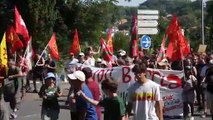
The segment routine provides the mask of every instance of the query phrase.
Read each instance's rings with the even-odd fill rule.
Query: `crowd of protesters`
[[[70,52],[70,57],[64,66],[70,86],[65,105],[69,105],[71,120],[100,120],[104,117],[104,120],[127,120],[131,114],[134,120],[146,120],[150,119],[159,120],[163,120],[163,103],[161,99],[160,86],[151,80],[146,78],[146,68],[173,70],[183,70],[185,74],[182,84],[183,114],[184,119],[193,119],[195,109],[195,105],[199,107],[197,110],[201,112],[203,118],[206,117],[208,108],[213,117],[213,54],[197,53],[193,51],[181,61],[170,61],[164,57],[161,61],[157,62],[158,52],[154,51],[151,55],[148,55],[146,50],[140,50],[137,57],[132,58],[127,55],[127,52],[121,49],[113,56],[110,64],[101,58],[95,58],[99,52],[94,52],[91,46],[84,53],[80,52],[77,56]],[[8,73],[6,73],[4,66],[0,65],[0,104],[0,120],[6,120],[18,118],[17,112],[20,108],[20,104],[26,93],[30,91],[38,94],[41,99],[42,97],[41,119],[46,120],[50,119],[55,120],[59,119],[60,109],[58,99],[62,94],[62,92],[56,81],[56,64],[50,54],[46,60],[38,54],[35,54],[33,70],[29,71],[25,59],[21,56],[22,54],[18,52],[16,57],[9,57],[8,64]],[[135,74],[137,81],[128,88],[128,105],[123,100],[117,93],[117,89],[118,85],[112,77],[102,81],[100,86],[92,77],[92,71],[90,67],[96,67],[103,68],[119,66],[130,66],[133,65],[132,72]],[[77,62],[88,66],[79,71],[77,68]],[[29,78],[32,74],[33,85],[34,89],[31,89]],[[37,88],[36,81],[39,80],[42,85],[41,88]],[[150,98],[143,96],[143,93],[149,93],[152,97]],[[9,103],[11,110],[5,105],[5,101]],[[101,108],[104,108],[104,115],[102,117]],[[145,97],[142,101],[140,97]]]

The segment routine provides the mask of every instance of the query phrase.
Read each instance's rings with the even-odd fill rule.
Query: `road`
[[[40,116],[41,106],[42,101],[38,96],[36,93],[27,93],[27,94],[21,105],[20,110],[18,112],[18,118],[15,120],[40,120]],[[59,120],[70,120],[70,115],[68,107],[64,105],[66,97],[65,97],[68,92],[69,84],[67,83],[63,83],[62,82],[61,87],[63,91],[63,97],[62,97],[59,99],[60,105],[61,106]],[[206,118],[201,118],[199,113],[196,113],[195,118],[195,120],[211,120],[210,116],[209,116]]]

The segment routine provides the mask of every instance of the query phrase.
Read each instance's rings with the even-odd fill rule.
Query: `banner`
[[[183,71],[168,70],[154,69],[148,68],[147,71],[147,77],[157,83],[161,86],[160,91],[161,89],[161,97],[164,103],[164,116],[172,118],[174,117],[174,118],[182,116],[183,112],[182,93],[182,79],[184,74]],[[89,67],[92,69],[93,75],[93,79],[99,83],[100,83],[105,79],[110,77],[114,80],[116,80],[119,86],[118,87],[118,91],[121,96],[126,101],[127,94],[127,90],[129,86],[135,82],[135,76],[133,72],[131,70],[133,66],[122,66],[110,68],[102,68],[92,67],[80,64],[77,64],[79,70],[83,69],[85,67]]]

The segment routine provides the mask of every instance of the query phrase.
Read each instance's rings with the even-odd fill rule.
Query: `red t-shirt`
[[[94,100],[100,101],[100,97],[101,93],[100,92],[99,85],[91,78],[89,78],[87,82],[87,85],[91,92],[93,96]],[[99,120],[101,119],[101,108],[98,106],[96,106],[96,110]]]

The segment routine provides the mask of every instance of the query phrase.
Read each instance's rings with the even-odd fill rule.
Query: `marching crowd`
[[[193,51],[181,61],[170,61],[165,58],[158,62],[157,59],[158,52],[156,51],[149,55],[147,55],[146,50],[140,50],[138,56],[134,58],[128,57],[126,51],[120,50],[113,56],[113,60],[110,66],[107,62],[100,58],[95,59],[94,55],[100,52],[94,52],[90,46],[85,53],[81,52],[76,56],[72,53],[70,53],[70,59],[65,63],[66,76],[70,85],[69,91],[65,105],[69,105],[71,120],[100,120],[104,117],[104,120],[128,120],[131,115],[134,120],[163,120],[163,102],[161,98],[160,87],[159,85],[146,77],[146,72],[147,68],[174,70],[183,70],[185,74],[182,84],[183,114],[184,119],[193,119],[195,109],[195,105],[198,106],[198,111],[202,112],[202,118],[206,117],[208,108],[213,120],[213,54],[197,53]],[[50,54],[46,60],[38,54],[35,54],[34,59],[34,66],[31,72],[29,71],[26,60],[21,56],[22,52],[20,50],[14,60],[14,56],[10,56],[8,60],[8,72],[6,72],[4,66],[0,65],[0,120],[8,120],[17,118],[17,112],[20,108],[20,103],[25,96],[27,91],[31,91],[30,80],[30,76],[32,73],[33,86],[34,88],[32,92],[37,93],[42,100],[41,117],[42,120],[55,120],[59,119],[60,107],[58,97],[62,96],[62,91],[58,85],[56,79],[56,64]],[[81,70],[77,70],[77,63],[79,63],[90,66],[103,68],[119,66],[128,66],[133,65],[132,72],[135,74],[137,81],[128,88],[128,95],[127,102],[122,99],[117,93],[118,84],[116,82],[113,78],[108,78],[102,81],[100,86],[92,77],[92,71],[90,67],[86,67]],[[42,84],[40,89],[37,88],[36,83],[39,79]],[[9,101],[10,109],[4,104]],[[104,113],[102,117],[101,108],[104,108]]]

